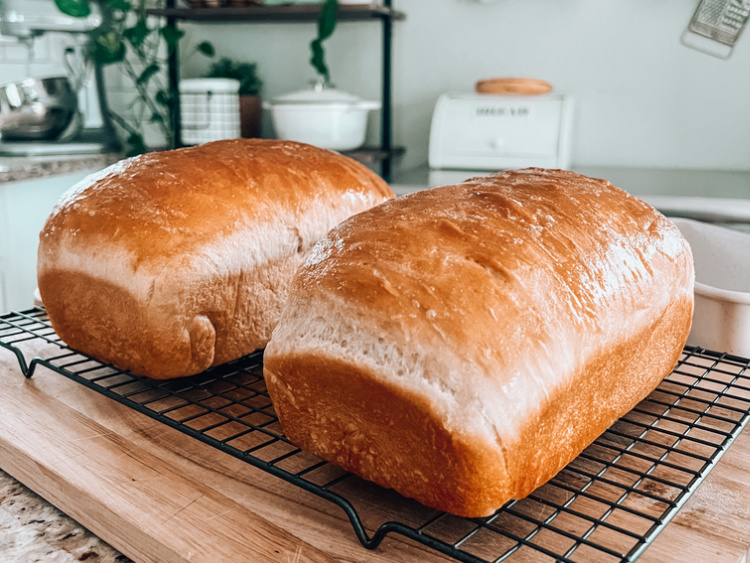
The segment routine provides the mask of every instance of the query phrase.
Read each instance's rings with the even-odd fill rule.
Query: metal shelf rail
[[[364,148],[352,151],[350,156],[367,164],[377,161],[380,165],[382,177],[388,181],[392,174],[392,160],[404,153],[403,147],[394,147],[392,139],[392,38],[393,22],[405,19],[405,14],[392,8],[392,0],[385,0],[381,3],[374,3],[367,5],[340,5],[337,18],[341,21],[379,21],[382,27],[381,128],[381,141],[378,147]],[[274,6],[252,5],[240,7],[227,6],[217,7],[183,8],[176,7],[176,0],[167,0],[165,9],[152,9],[147,12],[151,15],[166,18],[167,25],[176,29],[178,21],[189,21],[193,23],[274,23],[309,22],[317,21],[321,5],[288,5]],[[173,49],[168,56],[168,65],[170,96],[174,103],[172,115],[173,126],[177,132],[180,128],[179,113],[179,70],[178,49]]]

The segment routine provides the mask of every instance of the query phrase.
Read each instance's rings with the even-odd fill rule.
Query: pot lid
[[[276,105],[287,104],[311,104],[328,105],[332,104],[341,105],[352,105],[361,103],[362,99],[352,94],[339,90],[332,86],[325,85],[320,81],[312,82],[312,87],[304,90],[297,91],[279,96],[273,99],[272,103]]]
[[[195,79],[184,79],[180,81],[179,90],[183,93],[204,93],[208,92],[223,93],[237,93],[240,87],[240,83],[237,79],[217,78],[197,78]]]

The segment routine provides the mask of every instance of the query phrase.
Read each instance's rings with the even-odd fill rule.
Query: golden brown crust
[[[486,506],[496,506],[497,499],[510,497],[510,480],[504,469],[502,454],[497,449],[479,448],[464,436],[451,434],[426,397],[378,381],[366,368],[322,355],[305,354],[292,358],[274,359],[264,367],[266,383],[286,435],[297,446],[360,476],[431,506],[460,515],[474,516],[489,513]]]
[[[440,415],[425,397],[380,380],[368,369],[321,354],[307,353],[295,356],[265,357],[265,381],[286,435],[297,446],[358,475],[435,508],[461,516],[474,517],[489,516],[510,499],[523,498],[553,477],[613,423],[646,396],[676,364],[678,357],[671,342],[680,341],[690,325],[692,300],[683,298],[672,303],[671,310],[640,333],[601,352],[578,370],[573,379],[584,392],[558,387],[521,428],[518,437],[499,448],[447,429]],[[659,349],[668,342],[670,350]]]
[[[644,398],[673,367],[686,340],[692,316],[693,268],[689,249],[675,226],[650,207],[607,183],[568,172],[531,169],[507,172],[393,200],[345,221],[322,239],[294,280],[289,299],[264,355],[269,389],[285,431],[304,448],[426,504],[461,515],[480,516],[492,512],[509,499],[525,496],[560,470],[610,424]],[[362,437],[354,450],[344,437],[352,433]],[[371,405],[394,405],[386,418]],[[419,452],[420,443],[435,445]]]
[[[143,302],[118,285],[77,272],[55,270],[43,273],[39,278],[40,287],[55,289],[45,291],[44,303],[57,333],[70,347],[122,368],[158,379],[163,379],[198,373],[211,367],[222,364],[265,346],[278,319],[288,292],[289,283],[302,261],[302,256],[294,256],[266,264],[257,270],[244,272],[237,278],[207,282],[204,294],[195,294],[204,313],[190,318],[186,327],[181,315],[176,317],[172,306],[168,306],[163,319],[155,322],[159,311],[145,306]],[[237,288],[229,293],[223,288]]]
[[[333,204],[348,194],[377,195],[381,201],[393,196],[386,184],[367,168],[340,154],[299,143],[258,139],[232,139],[171,151],[149,153],[121,161],[80,184],[78,189],[62,201],[48,221],[42,234],[61,228],[75,233],[79,244],[97,244],[104,239],[108,245],[124,247],[138,253],[136,267],[143,267],[153,262],[160,268],[172,259],[200,250],[212,237],[221,237],[229,230],[251,223],[263,223],[275,218],[272,214],[288,214],[295,218],[305,211],[305,204],[314,199],[327,199]]]
[[[677,363],[691,325],[693,302],[692,296],[684,296],[671,301],[666,311],[632,337],[612,342],[590,358],[574,375],[575,388],[558,387],[532,417],[521,427],[516,441],[506,443],[506,462],[510,473],[516,476],[515,490],[510,498],[523,498],[553,477],[619,418],[631,410],[653,390]]]
[[[70,346],[140,374],[161,378],[190,375],[264,347],[280,313],[292,276],[316,241],[339,221],[393,196],[386,184],[369,169],[339,154],[298,143],[255,139],[237,139],[172,151],[144,155],[119,163],[77,185],[56,205],[40,236],[38,278],[40,291],[54,328]]]

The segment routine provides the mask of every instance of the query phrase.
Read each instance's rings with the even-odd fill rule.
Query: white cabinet
[[[33,306],[33,296],[36,285],[36,268],[39,233],[54,205],[66,190],[95,170],[89,170],[67,174],[0,184],[0,312],[25,309]]]

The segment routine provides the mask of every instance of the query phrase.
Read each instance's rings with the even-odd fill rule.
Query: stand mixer
[[[104,153],[118,151],[120,147],[114,128],[108,117],[102,68],[92,63],[86,55],[87,32],[97,26],[101,20],[96,13],[85,19],[67,17],[58,11],[52,0],[0,0],[0,37],[9,37],[27,46],[30,63],[33,58],[35,40],[45,33],[58,32],[64,33],[70,38],[62,54],[61,64],[65,69],[65,75],[38,78],[31,77],[9,84],[0,84],[0,156],[33,156]]]

